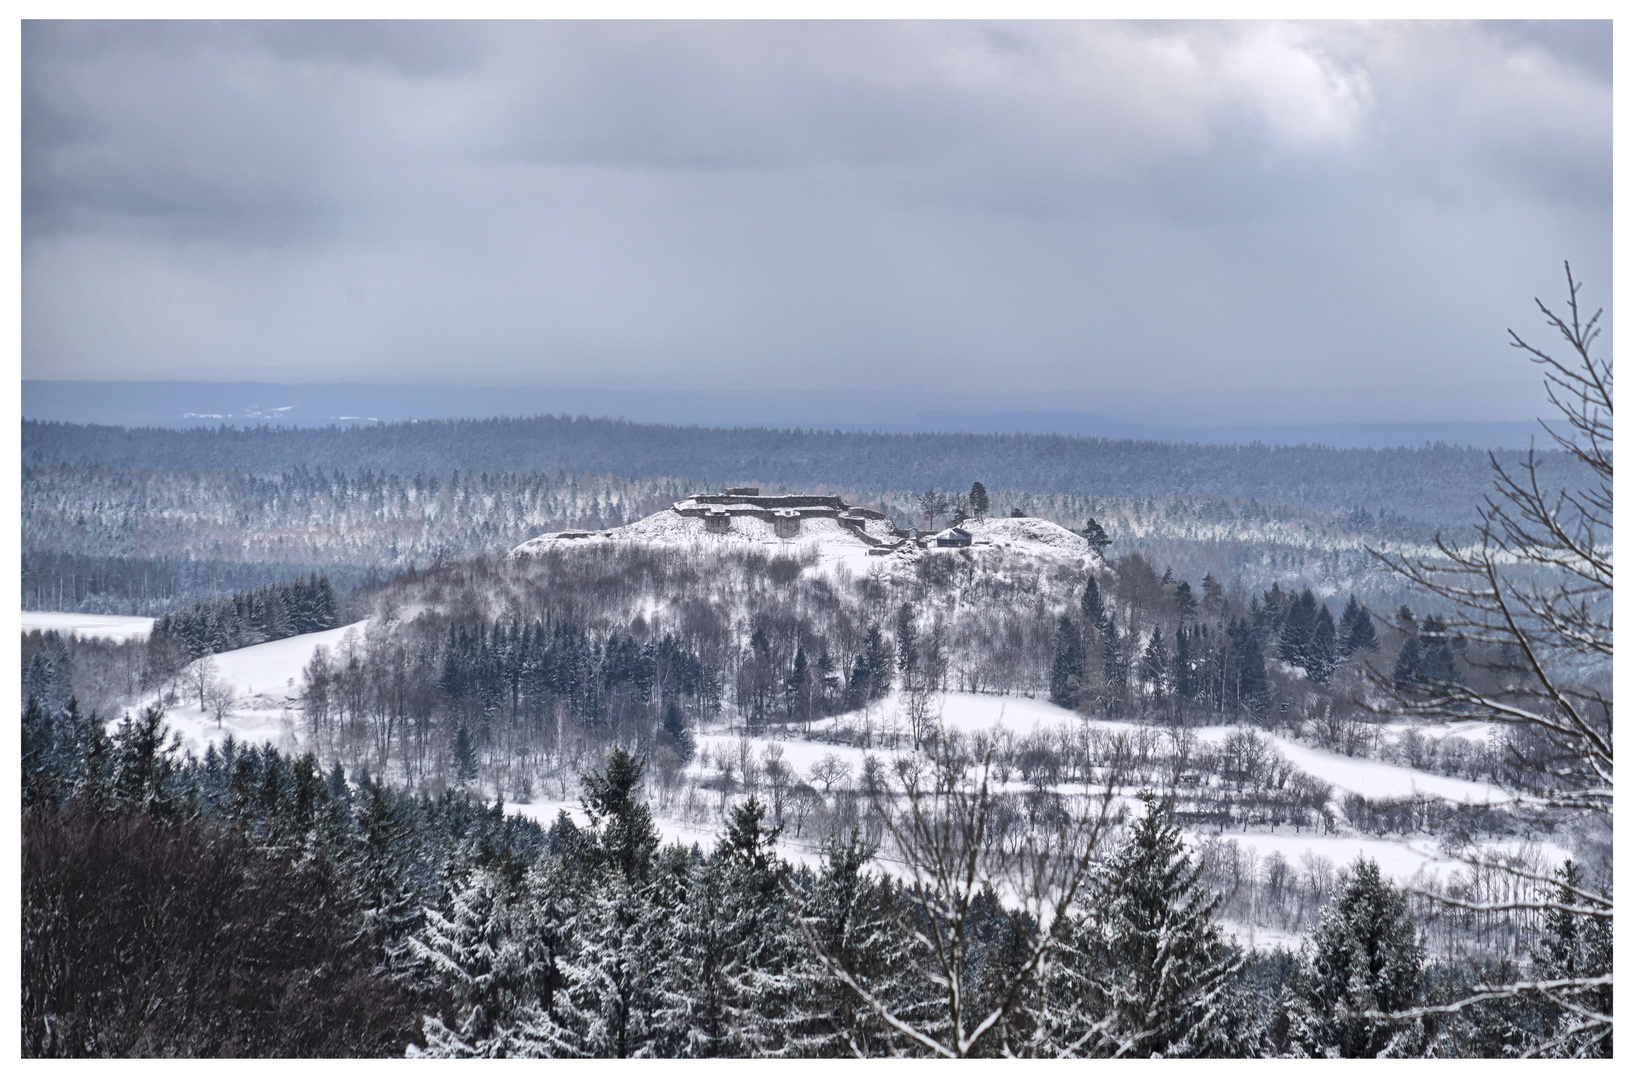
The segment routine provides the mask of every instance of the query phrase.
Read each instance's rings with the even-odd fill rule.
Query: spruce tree
[[[864,654],[867,694],[868,698],[874,700],[885,696],[891,687],[891,677],[893,657],[879,628],[872,626],[866,633]]]
[[[714,976],[721,984],[715,996],[722,1006],[722,1042],[716,1049],[721,1056],[777,1056],[800,1047],[796,1024],[800,1003],[811,982],[800,945],[788,920],[785,896],[780,881],[783,865],[774,849],[781,829],[764,827],[764,808],[754,796],[733,809],[727,829],[712,856],[710,866],[720,882],[720,903],[714,906],[709,936],[722,948]]]
[[[1291,602],[1280,632],[1278,654],[1284,662],[1305,667],[1309,660],[1318,614],[1315,598],[1311,590],[1305,589],[1302,594]]]
[[[1569,858],[1555,872],[1555,904],[1547,909],[1538,945],[1533,951],[1532,975],[1539,980],[1561,980],[1610,975],[1613,969],[1613,919],[1593,914],[1579,914],[1577,909],[1592,909],[1578,893],[1582,888],[1582,874]],[[1557,991],[1548,997],[1548,1030],[1537,1035],[1540,1056],[1587,1058],[1613,1056],[1612,1029],[1605,1024],[1591,1030],[1577,1011],[1578,1007],[1603,1016],[1613,1016],[1613,986],[1608,984],[1583,990]]]
[[[1323,605],[1315,619],[1310,642],[1305,652],[1304,665],[1307,678],[1311,681],[1322,684],[1328,683],[1336,667],[1337,653],[1335,628],[1329,609]]]
[[[655,963],[672,913],[657,905],[654,872],[659,840],[649,810],[638,797],[644,763],[617,747],[608,753],[603,771],[583,777],[583,806],[590,821],[583,850],[589,873],[580,904],[575,949],[561,964],[565,986],[560,1020],[552,1022],[549,1040],[561,1055],[619,1058],[653,1056],[665,1035],[655,1022],[662,1003],[662,968]]]
[[[1371,616],[1351,595],[1350,601],[1355,611],[1351,617],[1346,610],[1342,628],[1346,639],[1347,655],[1357,651],[1376,652],[1381,645]]]
[[[1242,619],[1231,624],[1229,631],[1235,650],[1235,707],[1245,709],[1260,718],[1267,714],[1271,700],[1262,644],[1255,630]]]
[[[1167,651],[1160,627],[1156,626],[1153,630],[1142,657],[1142,679],[1149,684],[1151,693],[1157,701],[1163,698],[1168,691],[1167,682],[1169,671],[1169,664]]]
[[[1223,936],[1212,916],[1219,900],[1200,885],[1203,866],[1192,858],[1179,828],[1170,821],[1171,809],[1151,793],[1143,792],[1144,811],[1100,874],[1086,920],[1072,935],[1050,993],[1049,1019],[1053,1043],[1060,1052],[1085,1057],[1165,1057],[1242,1056],[1250,1050],[1246,1019],[1233,1014],[1241,1004],[1232,992],[1246,960]]]
[[[990,504],[987,491],[982,483],[975,481],[970,489],[969,500],[974,516],[983,519],[984,514],[988,511]]]
[[[1062,615],[1059,620],[1055,638],[1053,659],[1049,682],[1050,702],[1063,708],[1074,709],[1080,702],[1085,671],[1085,651],[1078,626],[1068,615]]]
[[[897,666],[900,673],[908,680],[919,659],[914,611],[911,605],[907,602],[901,604],[897,616]]]
[[[468,728],[463,724],[457,727],[454,750],[457,780],[463,783],[471,783],[478,778],[478,764],[476,752]]]
[[[453,1025],[436,1016],[427,1016],[424,1023],[425,1047],[411,1045],[408,1057],[496,1058],[545,1055],[550,1047],[539,1033],[546,1019],[537,1005],[532,967],[522,935],[515,933],[513,914],[509,909],[506,883],[493,871],[474,871],[469,882],[451,898],[449,916],[429,907],[425,912],[425,929],[411,941],[415,954],[433,968],[452,997]]]
[[[1108,633],[1109,617],[1102,600],[1096,574],[1090,575],[1080,601],[1080,607],[1083,617],[1102,633]]]
[[[682,762],[686,763],[692,760],[695,752],[695,741],[682,709],[674,698],[666,702],[662,720],[662,736],[677,752]]]
[[[873,878],[868,871],[874,851],[861,841],[856,830],[847,840],[829,837],[822,848],[822,865],[803,912],[810,948],[827,958],[828,966],[822,965],[812,990],[811,1015],[819,1018],[817,1056],[889,1057],[905,1054],[908,1041],[887,1024],[834,970],[845,974],[908,1023],[927,1025],[936,1021],[940,1003],[913,976],[906,940],[893,923],[894,886],[883,874]]]
[[[1194,700],[1197,690],[1193,658],[1191,653],[1190,636],[1181,625],[1175,632],[1172,672],[1172,689],[1180,704],[1188,704]]]
[[[1286,1006],[1294,1048],[1311,1057],[1403,1057],[1421,1054],[1423,1038],[1421,1023],[1372,1018],[1364,1013],[1393,1013],[1413,1007],[1421,1000],[1424,950],[1402,892],[1384,879],[1375,861],[1360,857],[1340,875],[1331,900],[1306,943],[1296,988]]]

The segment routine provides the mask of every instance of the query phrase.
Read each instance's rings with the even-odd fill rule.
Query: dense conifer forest
[[[24,466],[68,465],[161,470],[223,469],[264,475],[299,470],[441,475],[452,468],[465,473],[600,473],[631,480],[664,476],[697,478],[707,491],[735,483],[762,483],[804,489],[823,484],[875,490],[963,490],[976,474],[993,488],[1114,498],[1205,494],[1348,513],[1360,507],[1397,514],[1437,526],[1466,525],[1492,474],[1486,451],[1440,445],[1376,450],[1320,447],[1218,446],[1044,435],[898,434],[782,429],[681,427],[599,419],[543,416],[534,418],[408,422],[362,427],[301,428],[135,429],[29,421],[23,423]],[[1574,471],[1575,463],[1551,453],[1545,459],[1545,480],[1555,482]]]

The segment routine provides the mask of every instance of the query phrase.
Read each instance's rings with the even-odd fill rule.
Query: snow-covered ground
[[[1343,755],[1306,745],[1281,736],[1265,733],[1265,737],[1289,760],[1301,770],[1333,784],[1339,791],[1376,799],[1412,797],[1426,795],[1473,804],[1494,804],[1512,800],[1515,796],[1495,786],[1415,769],[1408,766]],[[1201,727],[1195,731],[1201,739],[1220,741],[1234,729],[1227,727]]]
[[[745,736],[724,728],[702,733],[696,740],[697,754],[692,768],[700,780],[712,775],[723,758],[737,765],[744,751],[760,766],[773,750],[796,775],[807,780],[818,762],[831,755],[849,768],[849,775],[837,782],[847,786],[858,782],[867,752],[857,746],[825,741],[831,732],[868,726],[875,732],[908,731],[902,697],[896,692],[864,712],[814,722],[809,737]],[[1339,835],[1318,835],[1312,832],[1218,832],[1207,828],[1189,830],[1197,843],[1209,837],[1232,840],[1260,860],[1277,851],[1294,865],[1311,853],[1341,868],[1361,854],[1376,860],[1386,873],[1403,882],[1421,875],[1443,876],[1462,868],[1462,863],[1442,853],[1434,837],[1403,838],[1351,835]],[[1298,768],[1334,786],[1334,800],[1351,793],[1378,800],[1423,794],[1470,804],[1504,802],[1515,796],[1497,787],[1393,764],[1331,753],[1268,732],[1259,732]],[[1137,732],[1141,725],[1130,721],[1091,719],[1041,700],[949,692],[929,698],[929,712],[947,728],[971,733],[1002,727],[1017,736],[1068,725]],[[1192,730],[1200,743],[1221,742],[1234,728],[1203,727]],[[782,845],[782,852],[795,858],[797,845]],[[891,758],[893,751],[872,750],[875,755]]]
[[[190,696],[185,675],[178,701],[167,710],[167,723],[183,737],[183,747],[198,754],[231,734],[238,741],[259,744],[268,740],[287,752],[300,749],[304,736],[297,699],[303,670],[319,646],[334,650],[349,633],[362,637],[365,621],[334,629],[297,636],[215,655],[208,660],[214,666],[216,679],[234,687],[236,702],[219,723],[208,710],[200,710],[197,696]]]
[[[22,611],[21,616],[21,632],[26,634],[35,630],[48,631],[54,630],[61,634],[89,638],[102,638],[120,642],[145,637],[150,633],[155,620],[149,617],[110,615],[47,611]]]
[[[303,731],[296,697],[304,668],[318,647],[335,650],[350,633],[362,638],[366,622],[220,654],[212,658],[217,678],[234,686],[237,702],[220,724],[184,691],[166,718],[196,754],[230,734],[240,741],[271,742],[289,751],[302,747]],[[902,695],[895,693],[863,712],[815,722],[807,739],[798,734],[745,737],[725,725],[698,734],[693,772],[700,780],[710,776],[719,760],[739,761],[743,742],[758,765],[776,753],[797,777],[808,779],[820,760],[832,755],[847,765],[850,775],[832,781],[845,787],[857,783],[867,753],[859,747],[826,740],[832,732],[869,725],[877,733],[898,729],[908,734]],[[1402,797],[1419,793],[1470,803],[1500,801],[1511,796],[1495,787],[1391,764],[1327,752],[1276,735],[1262,734],[1297,767],[1335,786],[1338,795],[1353,793],[1372,798]],[[1277,851],[1295,865],[1309,852],[1342,866],[1361,854],[1376,859],[1386,872],[1402,882],[1427,872],[1445,874],[1462,865],[1441,853],[1432,837],[1397,838],[1260,831],[1219,833],[1201,829],[1193,834],[1198,842],[1209,836],[1232,840],[1261,859]],[[1138,731],[1138,722],[1088,719],[1039,699],[948,692],[928,699],[929,712],[948,728],[972,733],[1002,727],[1018,736],[1066,725],[1090,724],[1104,729]],[[663,838],[710,847],[720,829],[656,816]],[[585,818],[577,801],[544,799],[508,806],[549,826],[562,808],[583,824]],[[818,860],[809,844],[781,844],[786,857],[811,864]],[[1226,726],[1193,729],[1200,742],[1221,741],[1232,729]]]
[[[823,571],[845,569],[853,575],[908,567],[924,556],[965,556],[981,560],[1032,558],[1091,563],[1095,556],[1084,538],[1046,519],[1001,517],[962,523],[973,538],[973,547],[956,549],[922,548],[908,542],[887,556],[869,554],[871,546],[831,517],[804,517],[798,537],[779,538],[772,523],[753,516],[735,516],[727,533],[709,533],[703,518],[687,516],[669,508],[622,527],[594,533],[566,536],[551,532],[514,547],[513,557],[528,557],[559,547],[574,547],[607,543],[640,543],[709,550],[757,550],[817,562]],[[863,530],[880,544],[893,538],[891,522],[868,517]]]

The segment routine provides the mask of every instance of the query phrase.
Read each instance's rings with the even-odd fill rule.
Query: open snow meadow
[[[1291,863],[1317,857],[1339,867],[1362,855],[1375,860],[1391,877],[1406,883],[1463,871],[1464,863],[1442,849],[1436,837],[1384,837],[1347,826],[1340,806],[1348,794],[1374,800],[1433,798],[1475,807],[1506,803],[1516,796],[1502,787],[1396,763],[1324,750],[1274,733],[1261,736],[1274,753],[1331,788],[1334,829],[1324,833],[1275,824],[1265,829],[1187,827],[1197,843],[1208,838],[1234,842],[1254,864],[1277,852]],[[364,651],[368,619],[343,626],[217,654],[204,661],[213,679],[230,691],[231,701],[217,717],[213,704],[202,707],[189,686],[197,686],[197,668],[184,672],[167,698],[166,718],[187,751],[199,755],[230,737],[242,745],[269,743],[294,754],[309,748],[313,739],[302,714],[302,684],[315,654],[328,658]],[[744,725],[728,721],[698,731],[695,758],[685,774],[704,791],[725,771],[754,771],[774,761],[810,787],[854,787],[870,758],[887,759],[908,750],[910,729],[904,695],[896,690],[870,706],[810,723],[807,733],[788,727],[769,734],[747,734]],[[929,696],[923,705],[929,722],[951,732],[1001,734],[1016,742],[1091,729],[1148,742],[1168,742],[1166,730],[1149,723],[1088,717],[1039,699],[945,691]],[[713,796],[675,814],[657,813],[656,822],[665,841],[708,846],[723,826],[724,799]],[[25,626],[91,636],[130,638],[145,633],[152,620],[25,612]],[[586,817],[577,793],[578,777],[565,777],[558,785],[559,797],[504,802],[507,808],[550,826],[562,810],[584,825]],[[816,864],[820,839],[789,828],[778,844],[782,855],[801,863]],[[1191,729],[1197,759],[1208,759],[1236,727],[1205,725]],[[1177,777],[1160,770],[1147,782],[1124,787],[1116,813],[1133,810],[1140,787],[1177,791]],[[1033,785],[1021,775],[995,783],[997,792],[1026,792]],[[1490,729],[1468,725],[1449,732],[1460,737],[1486,739]],[[869,731],[878,745],[858,746],[861,731]],[[1401,724],[1396,731],[1427,730]]]

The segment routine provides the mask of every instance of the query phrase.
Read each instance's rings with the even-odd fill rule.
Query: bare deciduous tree
[[[1492,455],[1495,488],[1483,503],[1474,537],[1464,542],[1436,535],[1437,556],[1415,557],[1372,552],[1383,564],[1419,589],[1447,600],[1456,612],[1449,628],[1468,640],[1468,680],[1458,676],[1395,681],[1377,671],[1374,680],[1401,710],[1428,717],[1472,719],[1509,725],[1544,752],[1533,755],[1536,803],[1568,811],[1608,834],[1613,807],[1614,763],[1611,675],[1613,656],[1613,386],[1611,361],[1593,356],[1602,310],[1584,319],[1578,300],[1580,290],[1566,263],[1568,305],[1562,316],[1537,299],[1537,307],[1571,354],[1563,359],[1509,331],[1512,344],[1543,369],[1548,397],[1558,413],[1555,423],[1541,422],[1550,440],[1585,469],[1583,487],[1565,488],[1545,482],[1535,447],[1512,470]],[[1456,1011],[1479,1002],[1525,994],[1540,995],[1569,1017],[1586,1037],[1609,1038],[1610,972],[1478,988],[1474,996],[1438,1011]],[[1594,920],[1609,929],[1614,903],[1609,891],[1534,875],[1539,900],[1479,905],[1428,894],[1445,902],[1480,911],[1532,909],[1546,916]],[[1482,856],[1473,856],[1474,864],[1516,873]]]
[[[220,728],[225,717],[239,703],[236,688],[230,683],[221,679],[215,679],[206,687],[203,698],[210,714]]]
[[[1045,1028],[1027,1000],[1043,985],[1065,939],[1079,921],[1075,902],[1084,894],[1097,849],[1107,833],[1118,770],[1112,768],[1102,789],[1087,785],[1075,793],[1050,792],[1052,811],[1036,814],[1029,828],[993,784],[994,738],[941,731],[931,736],[925,752],[898,758],[891,766],[866,770],[866,789],[878,818],[884,825],[891,868],[904,883],[910,906],[894,918],[914,947],[915,977],[934,988],[940,1003],[937,1022],[919,1022],[900,1016],[893,1004],[853,976],[803,927],[810,946],[829,974],[850,988],[884,1023],[939,1057],[962,1058],[977,1054],[987,1037],[998,1038],[1002,1055],[1029,1055],[1045,1048]],[[978,942],[979,918],[987,898],[998,895],[1016,905],[1034,931],[1022,950],[986,987],[971,980]]]

